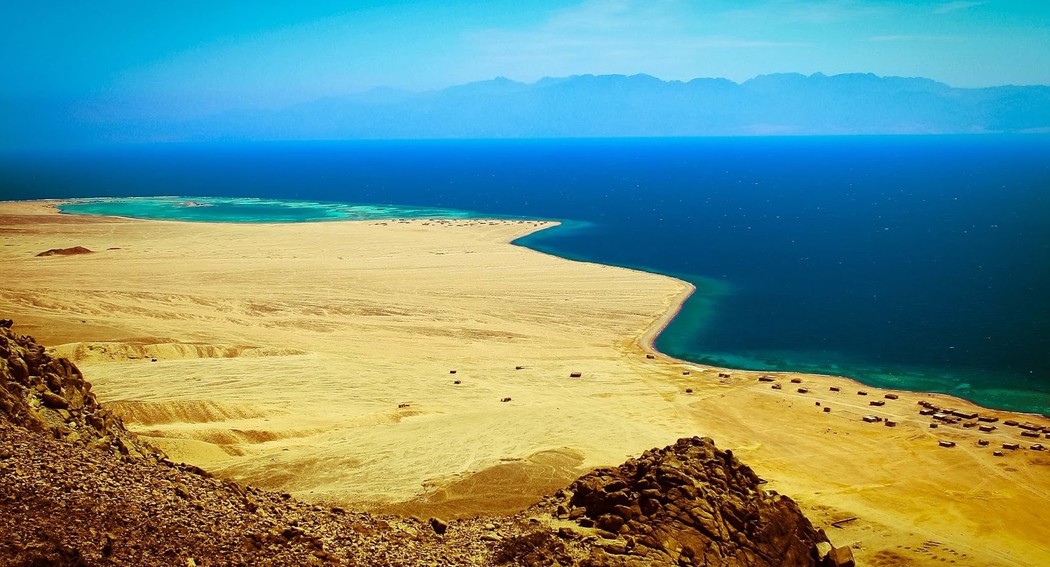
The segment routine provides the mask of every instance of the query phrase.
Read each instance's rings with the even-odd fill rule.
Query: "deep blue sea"
[[[483,141],[417,141],[148,145],[0,155],[0,197],[7,199],[175,195],[179,199],[151,203],[87,202],[80,210],[155,217],[252,222],[410,216],[496,216],[560,219],[564,225],[519,240],[519,244],[565,257],[644,269],[687,279],[699,290],[656,343],[660,351],[686,359],[738,368],[810,371],[846,375],[877,386],[951,393],[994,407],[1050,414],[1050,136],[1026,136],[864,137]],[[210,207],[170,206],[205,197],[261,198],[214,202]],[[286,199],[322,202],[287,207]]]

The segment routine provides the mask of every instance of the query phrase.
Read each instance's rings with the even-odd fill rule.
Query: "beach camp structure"
[[[760,376],[758,379],[759,382],[773,382],[774,378],[770,376]]]
[[[690,375],[690,371],[686,370],[682,372],[682,375],[686,375],[686,376]]]
[[[871,406],[884,406],[885,402],[881,400],[873,400],[869,402],[870,407]]]
[[[1018,426],[1018,422],[1015,420],[1010,419],[1012,420],[1005,420],[1003,423],[1008,426]]]
[[[840,392],[840,387],[835,386],[831,386],[829,389],[829,391],[836,392]]]
[[[1025,437],[1034,438],[1038,438],[1040,437],[1040,433],[1032,431],[1027,431],[1027,430],[1021,432],[1021,436]]]
[[[963,427],[966,428],[970,428],[974,427],[978,424],[977,423],[972,421],[968,421],[963,423]]]
[[[770,387],[773,389],[778,390],[782,389],[782,386],[780,384],[776,383],[775,383]]]
[[[457,385],[461,384],[461,380],[454,380],[453,384]]]
[[[990,442],[986,439],[979,439],[976,443],[980,446],[988,446]]]
[[[977,412],[967,411],[952,410],[950,413],[960,418],[965,419],[975,419],[979,416]]]
[[[955,447],[956,443],[952,441],[940,440],[939,442],[939,446],[948,448]]]
[[[582,377],[582,373],[580,372],[571,372],[570,374],[570,378],[578,378]]]
[[[691,388],[687,388],[685,391],[686,394],[691,394],[693,393],[693,389]]]
[[[795,377],[790,380],[792,384],[793,383],[797,384],[802,382],[802,379],[797,377]]]
[[[804,394],[808,393],[808,389],[806,388],[799,388],[797,389],[798,393],[800,393]]]
[[[929,428],[933,429],[938,428],[938,424],[936,423],[930,423],[929,426]]]
[[[869,392],[863,391],[862,390],[857,392],[857,395],[865,396],[869,394],[867,393]]]
[[[866,415],[862,417],[862,421],[869,423],[875,423],[881,420],[880,419],[880,418],[876,416],[872,415]]]
[[[1004,454],[1002,451],[998,450],[994,451],[993,452],[993,456],[1000,457],[1004,456]]]
[[[884,395],[885,398],[891,400],[896,400],[900,397],[897,394],[889,393]]]
[[[513,399],[510,397],[505,397],[501,399],[501,402],[505,403],[508,402],[509,402]]]
[[[399,403],[398,406],[399,409],[402,409],[410,407],[410,404],[408,403]]]
[[[823,407],[823,412],[825,413],[829,413],[831,412],[831,408],[829,407]]]
[[[919,414],[923,416],[930,416],[934,414],[935,410],[929,408],[925,408],[921,410],[920,409]]]
[[[896,427],[897,423],[897,422],[890,420],[885,420],[884,425],[887,427]]]
[[[1000,419],[999,418],[995,416],[979,416],[978,419],[979,421],[987,423],[992,423],[996,422]]]
[[[1041,444],[1035,444],[1031,445],[1031,450],[1041,451],[1045,450],[1045,447]]]
[[[1011,450],[1015,450],[1019,449],[1020,445],[1017,443],[1003,443],[1002,446],[1005,449]]]
[[[453,370],[455,369],[449,371],[449,374],[456,374],[457,372],[457,370]]]
[[[990,425],[981,425],[978,427],[979,431],[987,433],[994,431],[997,427]]]
[[[646,354],[646,358],[649,359],[655,359],[655,355],[651,354]]]

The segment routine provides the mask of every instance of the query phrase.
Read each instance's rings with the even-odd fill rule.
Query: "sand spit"
[[[57,215],[43,203],[0,204],[0,258],[11,277],[0,284],[0,311],[40,341],[76,350],[76,343],[143,344],[143,339],[187,345],[289,350],[289,354],[85,360],[82,365],[101,401],[125,403],[130,426],[172,455],[224,476],[291,493],[305,500],[429,515],[464,516],[479,512],[510,512],[595,466],[607,466],[682,437],[710,436],[750,465],[769,487],[792,497],[836,545],[852,545],[861,563],[869,565],[1032,565],[1050,562],[1045,510],[1050,509],[1050,456],[1006,420],[1046,427],[1046,420],[988,411],[949,397],[869,389],[843,378],[781,374],[761,383],[759,373],[709,368],[677,361],[646,349],[654,329],[691,291],[682,281],[618,268],[567,261],[506,244],[543,223],[479,221],[216,225]],[[996,430],[985,432],[965,418],[933,428],[918,402],[927,400],[940,408],[1000,417]],[[100,252],[61,258],[34,258],[38,251],[75,244]],[[513,479],[519,493],[508,499],[506,479]]]

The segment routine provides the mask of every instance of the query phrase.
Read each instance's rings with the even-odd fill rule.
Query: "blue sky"
[[[1006,84],[1050,84],[1050,0],[1016,0],[902,2],[847,0],[795,2],[781,0],[727,1],[636,0],[580,1],[442,1],[286,2],[230,1],[134,2],[107,0],[55,2],[36,0],[29,2],[6,2],[0,9],[0,96],[9,99],[135,101],[164,101],[167,108],[193,113],[239,106],[271,107],[382,86],[421,90],[501,76],[530,83],[540,77],[590,73],[647,73],[666,80],[721,76],[737,81],[772,72],[871,72],[882,75],[925,76],[962,88]]]

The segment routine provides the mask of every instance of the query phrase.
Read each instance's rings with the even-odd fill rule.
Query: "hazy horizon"
[[[739,84],[759,76],[781,73],[822,74],[869,73],[884,77],[923,77],[957,88],[980,88],[1003,85],[1050,85],[1050,4],[1010,0],[995,1],[967,0],[944,1],[824,0],[816,2],[773,0],[687,2],[675,0],[538,0],[525,6],[506,0],[452,6],[431,0],[341,2],[329,0],[265,6],[243,0],[152,5],[117,0],[89,3],[10,3],[0,10],[0,63],[6,75],[0,86],[0,124],[8,134],[8,145],[58,143],[68,136],[59,126],[71,124],[88,129],[106,123],[193,120],[229,112],[270,111],[331,97],[354,96],[384,88],[420,94],[501,77],[530,85],[546,77],[646,74],[664,81],[688,81],[695,78],[724,78]]]

